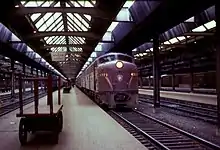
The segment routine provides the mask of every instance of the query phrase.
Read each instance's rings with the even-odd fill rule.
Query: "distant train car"
[[[115,108],[121,106],[131,108],[135,108],[137,104],[138,94],[138,71],[133,59],[131,56],[120,53],[109,53],[104,55],[103,55],[96,59],[81,75],[77,77],[76,81],[76,85],[84,90],[91,95],[95,95],[96,99],[95,100],[100,104],[108,106],[108,108]]]

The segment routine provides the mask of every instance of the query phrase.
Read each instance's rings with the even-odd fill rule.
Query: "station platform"
[[[66,94],[61,92],[63,108],[63,112],[64,122],[63,130],[59,136],[59,141],[56,145],[47,142],[49,138],[49,134],[47,135],[40,133],[36,135],[31,135],[30,140],[28,145],[21,147],[18,137],[18,132],[19,118],[16,118],[16,113],[18,113],[18,110],[12,112],[4,116],[0,117],[0,149],[15,150],[68,150],[125,150],[147,150],[144,146],[122,127],[91,100],[84,94],[76,88],[75,88],[70,91],[71,92]],[[41,105],[46,102],[46,96],[40,100]],[[29,104],[24,107],[25,110],[33,106],[33,104]],[[57,100],[57,92],[53,92],[53,97]]]
[[[200,103],[213,105],[217,105],[217,96],[215,95],[200,94],[194,93],[175,92],[173,91],[160,91],[160,96],[163,97],[168,98],[181,100],[186,101],[195,102]],[[153,90],[149,89],[139,89],[139,94],[152,95],[153,95]]]
[[[213,94],[215,95],[216,93],[216,89],[206,88],[193,88],[193,92],[196,93],[206,94],[210,94],[214,95]],[[188,87],[175,87],[175,91],[182,92],[187,92],[187,93],[191,92],[191,89]],[[160,87],[161,90],[169,91],[173,91],[173,87]],[[140,89],[152,89],[155,87],[151,86],[139,86]]]

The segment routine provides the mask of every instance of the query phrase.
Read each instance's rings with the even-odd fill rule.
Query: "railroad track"
[[[5,94],[0,96],[1,98],[0,99],[1,103],[5,103],[4,102],[9,100],[7,99],[11,99],[11,94]],[[15,93],[14,97],[15,99],[18,98],[19,94],[20,93]],[[31,94],[31,91],[27,91],[23,94]]]
[[[17,98],[16,100],[10,103],[4,105],[0,107],[0,117],[11,112],[12,111],[17,110],[15,109],[19,108],[19,101]],[[27,96],[25,96],[23,101],[23,105],[26,105],[34,101],[34,97],[33,93],[29,94],[24,94]],[[45,92],[41,91],[39,94],[39,98],[41,98],[45,96],[46,94]]]
[[[190,117],[202,120],[215,124],[217,123],[217,110],[216,106],[213,106],[201,104],[193,102],[186,102],[178,100],[172,99],[163,98],[161,97],[160,105],[163,107],[164,107],[180,111],[186,113],[183,115],[188,115],[186,116]],[[153,98],[150,96],[143,95],[139,95],[139,100],[140,104],[148,103],[153,104]]]
[[[144,145],[149,149],[152,150],[160,149],[171,150],[177,149],[198,150],[220,150],[220,146],[214,144],[196,136],[189,133],[178,128],[161,121],[154,118],[143,113],[138,111],[126,112],[120,112],[110,111],[107,113],[111,116],[118,122],[126,129]]]

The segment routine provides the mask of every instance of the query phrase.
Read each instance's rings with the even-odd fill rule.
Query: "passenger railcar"
[[[116,108],[117,106],[121,106],[131,108],[135,108],[137,104],[138,94],[138,71],[133,59],[131,56],[120,53],[109,53],[104,55],[103,55],[98,58],[91,64],[87,68],[82,74],[77,77],[76,81],[76,85],[85,91],[90,95],[95,96],[95,100],[102,105],[108,106],[108,108]]]

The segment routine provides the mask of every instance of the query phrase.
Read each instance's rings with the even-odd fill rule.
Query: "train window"
[[[99,63],[101,63],[99,64],[111,61],[114,61],[116,59],[115,56],[116,55],[109,55],[104,57],[103,57],[99,59]]]
[[[117,59],[120,60],[130,62],[132,63],[133,61],[132,57],[131,57],[124,55],[117,55]]]

